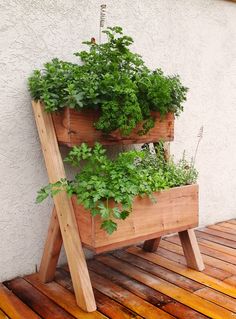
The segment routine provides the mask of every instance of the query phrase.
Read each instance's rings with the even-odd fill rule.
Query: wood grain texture
[[[155,252],[158,248],[159,244],[161,240],[161,237],[157,237],[159,238],[155,238],[150,240],[146,240],[143,245],[143,250],[149,252]]]
[[[174,285],[162,279],[153,276],[134,266],[132,266],[125,262],[121,261],[116,258],[109,256],[103,256],[102,259],[105,264],[114,269],[137,280],[154,289],[155,289],[188,306],[211,318],[217,319],[228,318],[235,318],[235,314],[228,310],[211,302],[189,292],[184,289]],[[143,254],[150,255],[156,255],[151,253],[147,253],[140,249]]]
[[[0,308],[0,319],[9,319],[9,318]]]
[[[7,316],[12,319],[27,319],[25,318],[34,319],[40,319],[40,317],[35,313],[17,297],[9,290],[4,286],[5,285],[0,284],[0,309],[2,309]]]
[[[99,113],[94,110],[88,110],[78,111],[67,108],[60,112],[52,114],[53,121],[57,138],[59,143],[71,147],[75,145],[78,145],[84,142],[92,145],[96,142],[106,145],[146,143],[155,142],[160,140],[167,141],[172,141],[174,138],[174,115],[169,112],[165,118],[161,119],[159,113],[151,113],[155,119],[155,126],[145,135],[140,136],[138,132],[141,128],[141,124],[136,127],[129,136],[121,136],[119,129],[108,134],[107,134],[95,129],[94,124],[98,119]]]
[[[212,288],[232,297],[236,297],[236,289],[230,285],[214,278],[207,275],[201,272],[188,268],[186,266],[176,263],[178,262],[171,261],[166,258],[157,255],[157,254],[143,252],[141,248],[132,247],[127,249],[127,251],[138,256],[143,258],[156,264],[163,267],[175,272],[181,275],[193,280],[205,285],[206,286]]]
[[[123,305],[110,298],[96,289],[94,289],[94,293],[99,311],[108,316],[112,318],[125,319],[132,318],[141,319],[141,317],[131,310]],[[61,285],[65,288],[73,292],[73,290],[71,278],[69,273],[63,269],[58,269],[56,273],[55,280],[55,281]]]
[[[95,301],[90,280],[79,234],[73,208],[71,201],[65,192],[61,192],[54,197],[54,200],[63,240],[64,245],[71,274],[75,292],[76,299],[79,306],[86,311],[96,311],[96,306]],[[50,183],[53,183],[61,179],[66,177],[64,167],[58,145],[52,121],[51,115],[45,112],[42,105],[38,102],[38,103],[33,102],[33,108],[43,153]]]
[[[184,231],[179,232],[179,236],[188,267],[201,271],[205,268],[199,248],[195,233],[193,229],[189,229]]]
[[[134,201],[132,213],[125,221],[121,220],[117,220],[118,226],[118,230],[109,236],[104,230],[100,228],[101,222],[100,216],[95,216],[93,219],[90,214],[84,209],[82,205],[78,205],[75,196],[72,200],[82,242],[88,247],[98,253],[128,245],[147,239],[157,238],[162,235],[181,231],[198,226],[198,185],[190,185],[170,189],[155,193],[153,195],[156,199],[156,203],[152,202],[149,198],[143,198],[137,197]]]
[[[56,208],[54,206],[51,218],[46,241],[43,254],[41,261],[39,272],[40,279],[45,283],[52,281],[54,277],[58,260],[63,242],[61,234],[60,227],[57,216]]]
[[[56,283],[54,281],[46,284],[43,284],[40,280],[38,274],[31,274],[33,275],[26,276],[23,278],[27,281],[42,293],[70,314],[76,318],[81,319],[81,318],[86,319],[103,319],[107,317],[103,315],[97,311],[96,311],[89,313],[85,311],[77,305],[76,301],[73,294],[69,291]]]
[[[11,281],[6,282],[7,287],[27,305],[44,319],[59,318],[68,319],[72,319],[74,318],[48,298],[44,294],[40,292],[29,283],[22,278],[18,278]]]

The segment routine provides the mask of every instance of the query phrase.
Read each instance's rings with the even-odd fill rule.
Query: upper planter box
[[[123,144],[132,144],[156,142],[161,140],[166,141],[172,141],[174,137],[174,116],[171,112],[161,120],[159,113],[152,113],[156,120],[155,125],[146,135],[139,135],[138,132],[141,128],[141,123],[137,128],[133,130],[131,134],[127,136],[121,136],[119,129],[108,134],[106,134],[98,130],[94,127],[94,123],[98,120],[99,113],[93,110],[88,110],[78,111],[73,109],[65,108],[62,112],[52,113],[52,117],[58,142],[61,144],[71,147],[80,144],[84,142],[92,146],[96,141],[104,145]]]

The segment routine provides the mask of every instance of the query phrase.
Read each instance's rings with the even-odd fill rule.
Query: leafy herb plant
[[[134,42],[131,37],[124,35],[121,27],[113,27],[103,31],[107,36],[107,42],[98,45],[93,39],[84,43],[89,47],[89,51],[82,51],[74,54],[80,58],[80,64],[63,61],[56,58],[45,64],[43,70],[35,70],[33,74],[29,79],[29,87],[31,95],[33,99],[43,101],[47,112],[58,111],[65,107],[73,108],[80,110],[87,108],[91,108],[99,110],[100,116],[98,120],[95,124],[96,128],[106,133],[119,129],[123,135],[127,135],[136,127],[138,123],[143,122],[143,127],[139,134],[145,134],[154,124],[154,119],[151,115],[151,111],[155,111],[159,112],[161,116],[165,116],[169,111],[177,115],[183,110],[183,103],[186,99],[187,88],[182,85],[179,76],[165,76],[161,69],[151,70],[146,66],[141,56],[131,51],[129,46]]]
[[[133,150],[120,153],[116,159],[109,159],[104,148],[98,142],[93,149],[84,144],[78,147],[73,147],[65,160],[74,166],[80,168],[80,170],[71,181],[63,179],[54,184],[50,184],[40,190],[37,197],[37,202],[41,202],[50,195],[54,196],[62,190],[66,190],[69,196],[76,195],[78,202],[82,204],[93,216],[97,215],[101,215],[101,226],[107,233],[112,234],[117,228],[116,219],[126,219],[132,211],[132,206],[135,196],[149,196],[151,201],[153,192],[178,186],[196,183],[197,173],[192,164],[187,163],[184,156],[179,162],[175,164],[172,157],[166,162],[163,146],[160,142],[156,148],[156,152],[152,153],[147,149],[139,150]]]

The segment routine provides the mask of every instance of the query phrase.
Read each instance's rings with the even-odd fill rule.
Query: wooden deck
[[[168,237],[161,241],[160,247],[156,253],[143,252],[140,248],[134,246],[107,254],[98,256],[89,262],[90,274],[96,299],[98,310],[92,313],[85,313],[76,306],[70,277],[67,267],[59,268],[56,274],[55,281],[48,284],[42,284],[38,279],[38,275],[34,274],[8,281],[0,285],[0,319],[32,319],[36,318],[55,319],[70,319],[75,318],[90,319],[113,318],[117,319],[136,318],[164,319],[179,318],[192,319],[215,318],[221,319],[236,318],[236,219],[225,222],[196,231],[206,268],[202,273],[187,268],[178,236]]]

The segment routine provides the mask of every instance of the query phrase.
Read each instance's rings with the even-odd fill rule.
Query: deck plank
[[[229,263],[223,260],[210,256],[207,255],[203,253],[202,255],[205,263],[213,267],[216,267],[225,271],[233,275],[236,275],[236,266]],[[166,240],[164,240],[160,243],[160,247],[164,248],[177,253],[181,255],[183,255],[183,251],[181,246],[177,243],[173,243]]]
[[[122,319],[131,318],[139,319],[143,318],[141,317],[121,304],[101,293],[98,290],[94,289],[94,293],[97,305],[99,311],[108,316],[112,318]],[[63,269],[57,269],[55,276],[55,281],[63,287],[74,293],[74,291],[70,274]]]
[[[0,308],[0,319],[9,319],[9,318]]]
[[[24,319],[28,318],[33,319],[40,319],[40,317],[36,314],[26,305],[16,296],[2,284],[0,284],[0,309],[2,309],[6,315],[13,319]]]
[[[224,308],[217,305],[185,290],[172,284],[145,272],[133,265],[131,265],[114,257],[110,256],[102,256],[98,259],[110,267],[119,271],[135,279],[156,290],[161,292],[182,303],[190,307],[211,318],[216,319],[226,319],[235,318],[235,314],[233,312],[229,311]],[[150,252],[146,254],[151,254]]]
[[[5,283],[8,288],[20,299],[27,305],[35,311],[40,316],[45,319],[57,318],[70,319],[74,318],[43,294],[40,292],[29,283],[22,278],[17,278],[14,280],[12,280]]]
[[[132,246],[128,248],[97,256],[88,262],[88,266],[97,306],[97,311],[88,313],[79,308],[76,302],[75,295],[68,266],[66,265],[57,269],[54,281],[46,284],[41,282],[38,273],[26,276],[22,278],[18,277],[0,284],[0,319],[70,319],[74,318],[83,319],[166,319],[205,319],[209,318],[216,319],[236,319],[236,218],[228,221],[197,230],[196,233],[205,265],[205,270],[200,272],[187,267],[178,235],[164,238],[155,253],[145,252],[139,247]]]
[[[235,297],[236,295],[236,288],[228,284],[218,280],[203,273],[186,267],[173,261],[171,261],[166,258],[156,255],[158,254],[148,253],[144,252],[143,250],[137,247],[132,247],[127,249],[127,251],[133,254],[143,258],[156,264],[173,271],[186,277],[196,281],[208,287],[212,288],[230,296]]]
[[[220,237],[222,239],[227,239],[231,241],[232,242],[236,242],[236,234],[231,234],[220,230],[214,229],[208,227],[208,228],[199,229],[195,232],[199,233],[201,233],[199,232],[208,234],[213,235],[216,237]]]
[[[36,288],[70,314],[76,318],[81,319],[81,318],[86,319],[101,319],[108,318],[99,312],[97,311],[96,311],[89,313],[86,312],[77,306],[76,301],[74,296],[71,292],[54,282],[46,283],[48,284],[43,284],[39,279],[39,275],[37,274],[32,274],[34,275],[25,276],[24,278]]]

